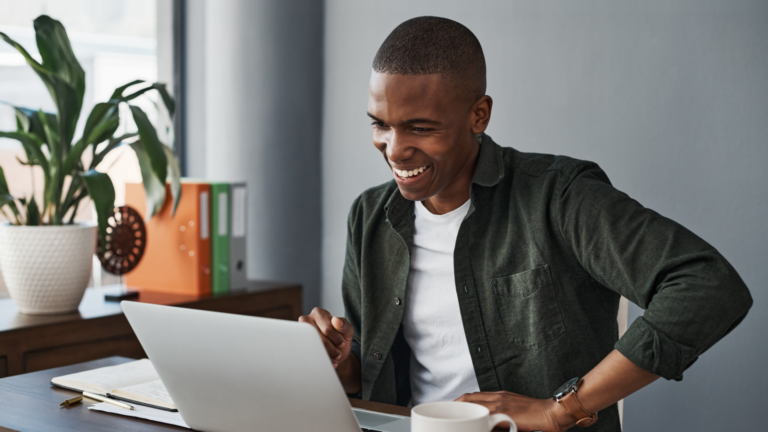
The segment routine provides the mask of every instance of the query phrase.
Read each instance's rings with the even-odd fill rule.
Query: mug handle
[[[512,418],[504,414],[496,414],[489,416],[489,431],[493,429],[495,426],[504,421],[509,422],[510,426],[509,432],[517,432],[517,428],[515,423]]]

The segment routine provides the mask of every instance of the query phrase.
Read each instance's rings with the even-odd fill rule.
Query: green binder
[[[229,216],[230,200],[230,187],[229,183],[217,182],[210,183],[211,191],[211,210],[212,220],[211,229],[212,233],[211,240],[211,289],[213,294],[227,293],[230,289],[230,228],[230,220]]]

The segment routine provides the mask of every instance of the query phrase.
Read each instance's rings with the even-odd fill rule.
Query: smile
[[[430,167],[427,166],[423,166],[412,170],[401,170],[393,168],[394,173],[401,178],[406,179],[417,177],[422,173]]]

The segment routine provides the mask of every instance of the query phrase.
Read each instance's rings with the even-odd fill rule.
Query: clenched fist
[[[332,361],[335,368],[346,361],[350,354],[354,330],[351,324],[344,318],[335,317],[327,311],[316,306],[309,315],[300,317],[299,322],[309,323],[317,329],[328,354]]]

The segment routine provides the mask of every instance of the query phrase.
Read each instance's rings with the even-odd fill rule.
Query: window
[[[42,13],[60,21],[65,26],[74,51],[86,73],[86,91],[76,137],[80,135],[86,119],[95,103],[107,100],[115,88],[136,79],[154,82],[158,80],[157,31],[158,4],[165,0],[0,0],[0,30],[18,42],[39,59],[34,35],[33,20]],[[55,107],[45,86],[19,53],[9,45],[0,41],[0,101],[15,105],[55,112]],[[40,173],[18,163],[16,157],[24,159],[24,153],[19,142],[0,138],[0,165],[5,171],[11,192],[16,196],[28,196],[34,191],[39,203],[42,190],[42,178]],[[127,146],[110,153],[98,168],[109,173],[115,186],[118,206],[124,202],[124,183],[141,181],[139,168],[133,153]],[[135,101],[156,124],[166,118],[156,115],[161,106],[154,91],[149,96]],[[16,129],[14,109],[0,103],[0,130],[11,131]],[[126,106],[121,106],[126,111],[122,117],[126,122],[117,133],[136,130]],[[80,206],[77,219],[93,220],[92,205]],[[169,144],[173,141],[170,127],[158,127],[158,131],[168,130],[161,140]]]
[[[172,0],[0,0],[0,30],[18,42],[39,60],[33,25],[34,19],[43,13],[61,22],[67,30],[72,47],[86,74],[86,89],[81,114],[75,136],[79,138],[88,115],[95,103],[107,100],[115,88],[136,79],[154,82],[162,75],[171,92],[173,87],[170,82],[172,63]],[[0,130],[7,131],[17,130],[14,110],[6,104],[55,112],[55,107],[45,86],[20,54],[4,41],[0,41],[0,103],[0,125]],[[16,159],[25,159],[24,152],[18,141],[0,138],[0,164],[5,172],[13,196],[29,196],[34,193],[39,204],[42,196],[43,181],[40,169],[23,166]],[[125,146],[110,153],[97,169],[108,173],[113,181],[116,193],[116,206],[124,203],[124,186],[126,182],[141,182],[139,167],[132,149]],[[155,124],[163,142],[173,144],[172,129],[166,115],[158,114],[158,109],[164,109],[155,92],[150,92],[148,96],[131,102],[142,107]],[[95,220],[91,202],[82,202],[77,215],[78,220]],[[127,107],[123,106],[123,122],[117,134],[136,130]],[[117,282],[116,278],[95,271],[94,282],[98,285]],[[0,297],[3,297],[4,285],[0,277]],[[158,44],[162,55],[158,58]],[[99,268],[96,260],[94,269]],[[0,213],[0,220],[6,219]]]

